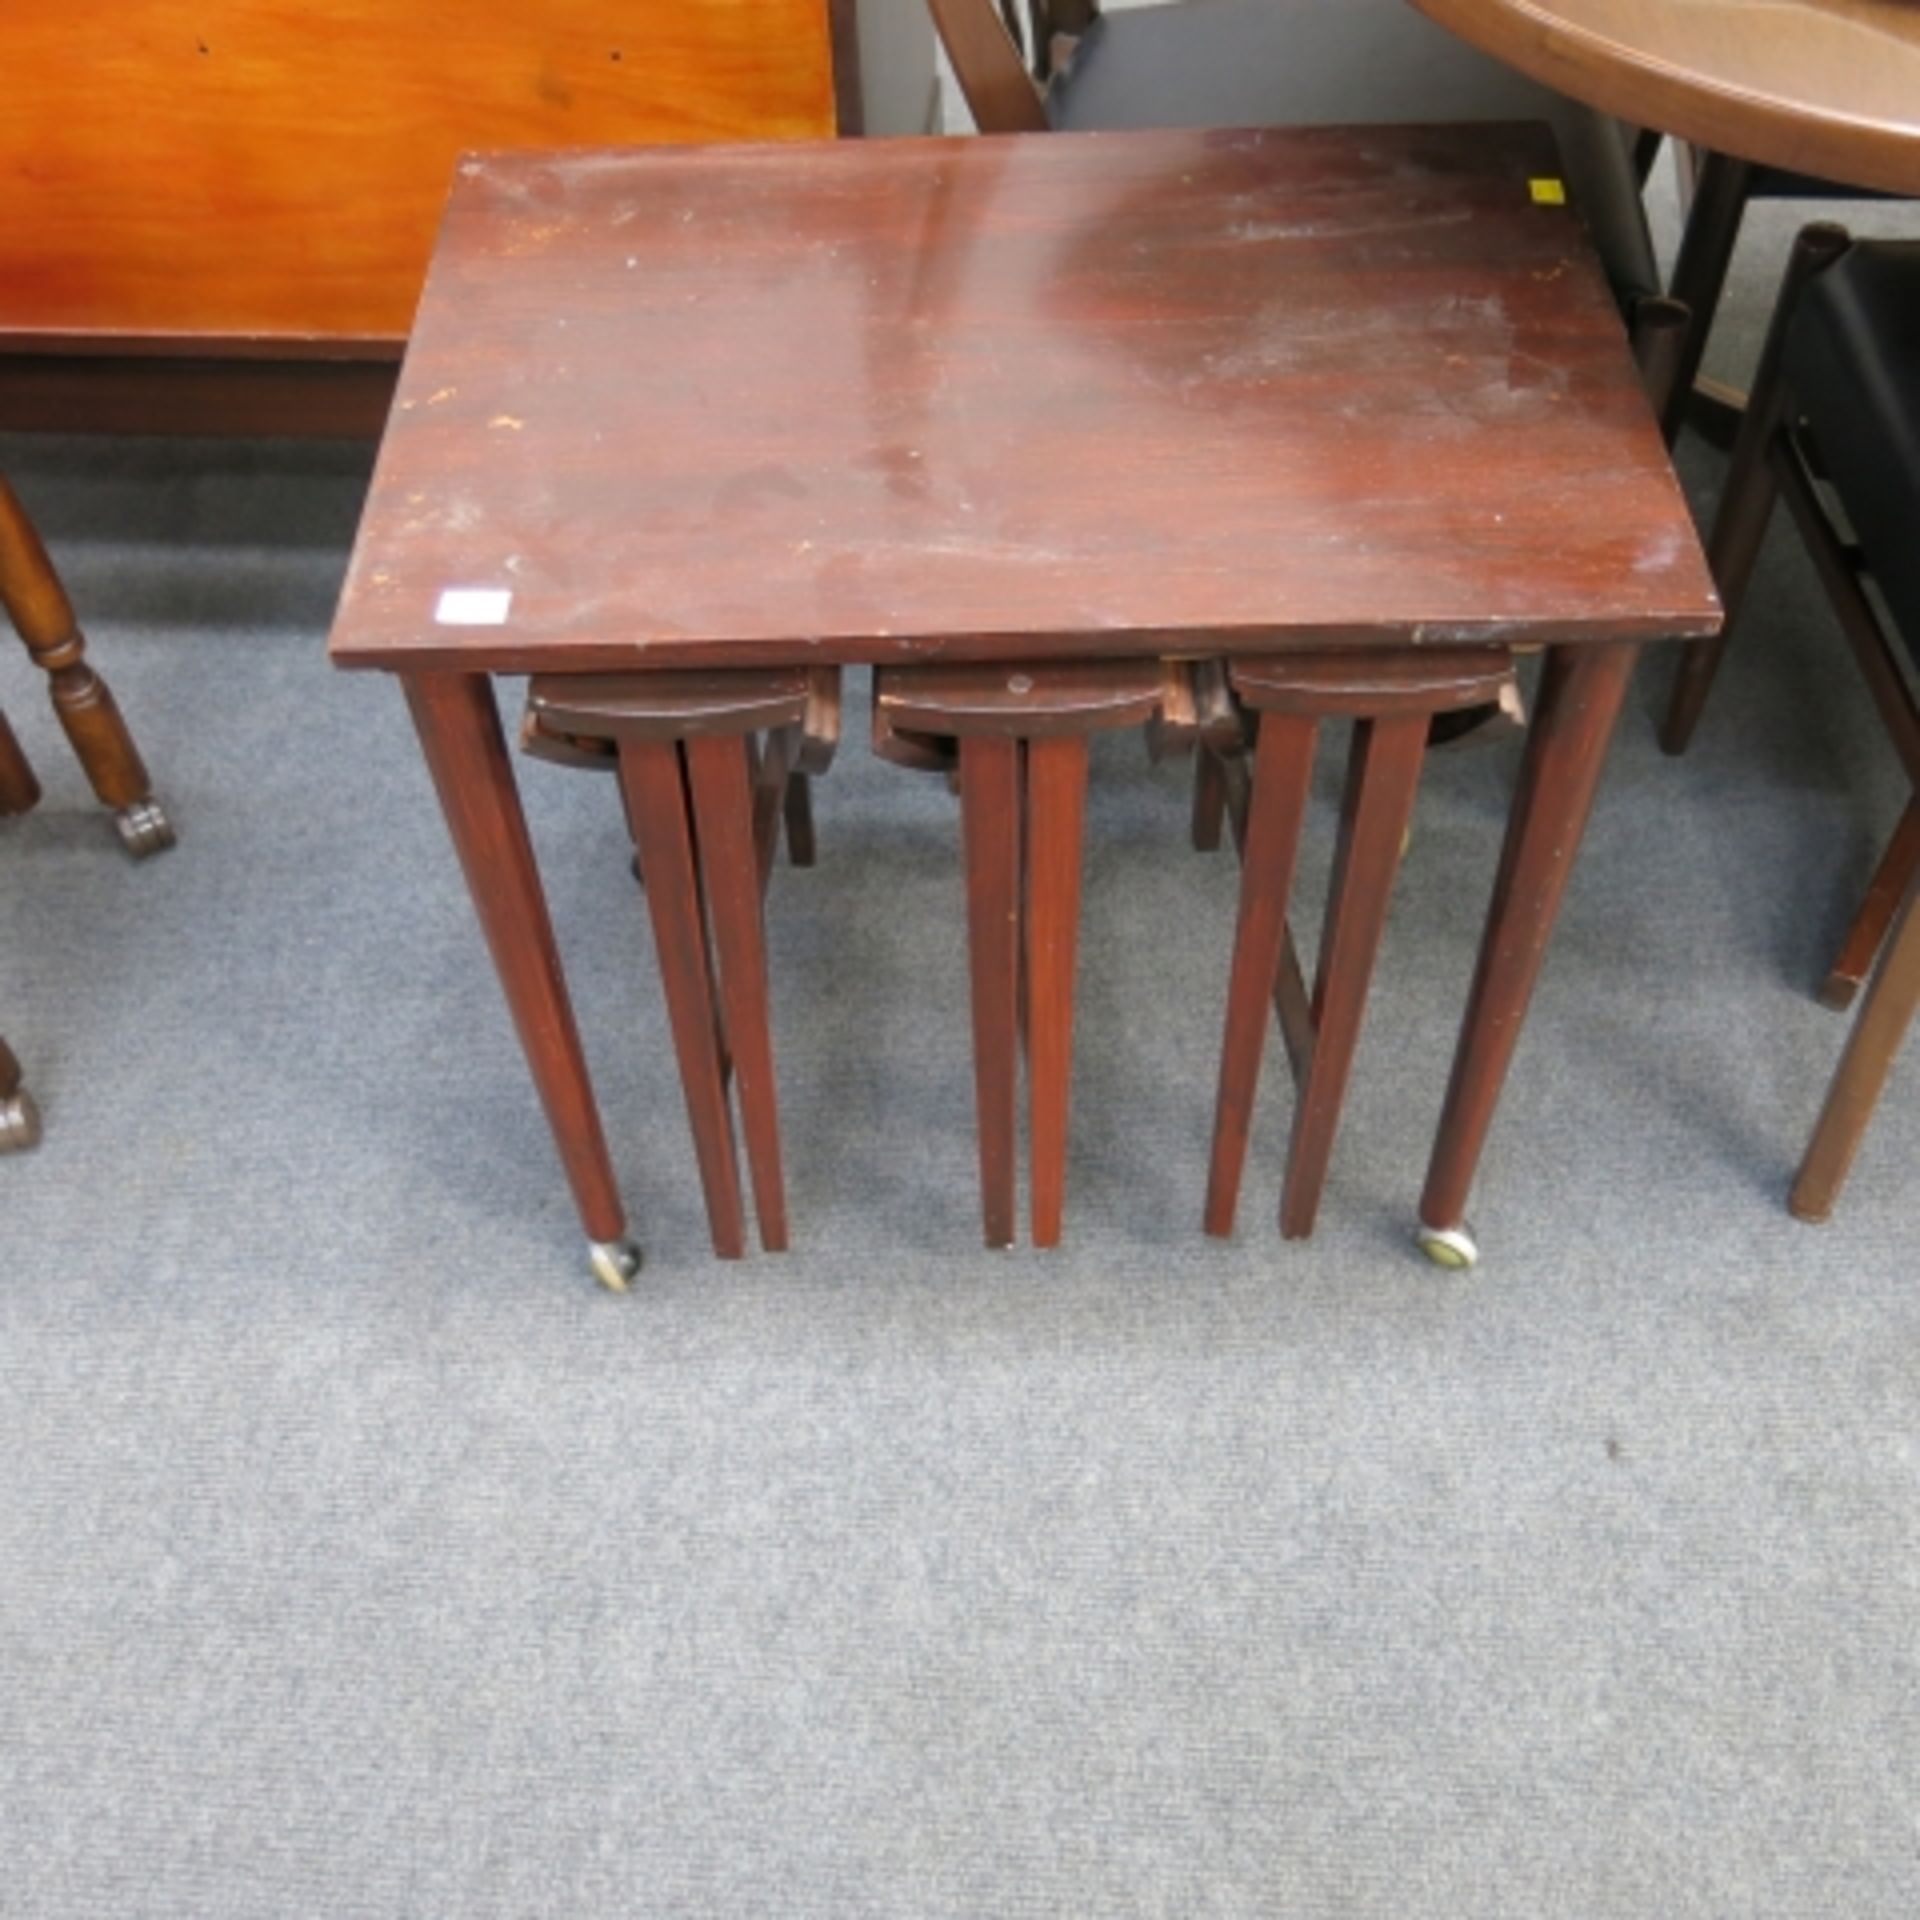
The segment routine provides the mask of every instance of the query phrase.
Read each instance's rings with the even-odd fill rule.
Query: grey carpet
[[[1096,765],[1067,1248],[988,1257],[976,1243],[955,813],[939,786],[875,765],[856,734],[820,794],[821,867],[778,877],[770,914],[796,1253],[727,1267],[712,1261],[612,790],[544,767],[524,779],[620,1171],[651,1261],[632,1299],[598,1296],[393,689],[329,672],[321,651],[365,462],[308,448],[13,441],[0,454],[45,527],[184,835],[165,859],[129,866],[59,743],[27,663],[0,650],[0,691],[49,789],[41,812],[0,832],[0,1017],[46,1110],[45,1145],[0,1168],[0,1912],[17,1916],[529,1914],[1910,1916],[1920,1905],[1920,1310],[1914,1254],[1920,1086],[1906,1063],[1831,1228],[1796,1226],[1781,1195],[1845,1031],[1809,997],[1899,804],[1901,784],[1797,550],[1776,539],[1741,647],[1693,756],[1666,763],[1651,739],[1667,667],[1641,679],[1475,1199],[1486,1264],[1442,1277],[1405,1240],[1516,758],[1501,748],[1431,764],[1318,1237],[1282,1247],[1273,1224],[1286,1098],[1271,1061],[1238,1242],[1206,1244],[1197,1226],[1234,873],[1183,848],[1184,778],[1116,742]],[[1736,357],[1764,298],[1765,262],[1745,272],[1728,338]],[[1324,878],[1337,769],[1327,757],[1308,883]],[[1696,446],[1686,464],[1704,510],[1720,463]]]

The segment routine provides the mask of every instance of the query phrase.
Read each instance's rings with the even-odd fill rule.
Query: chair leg
[[[628,739],[620,745],[620,776],[639,843],[664,995],[674,1039],[715,1253],[724,1258],[740,1258],[745,1252],[744,1219],[733,1129],[725,1087],[712,978],[680,749],[669,739]]]
[[[797,868],[810,868],[816,864],[816,847],[809,776],[796,772],[788,778],[784,792],[783,811],[790,863]]]
[[[34,1103],[22,1085],[21,1071],[17,1060],[4,1041],[0,1039],[0,1153],[27,1149],[37,1144],[41,1136],[40,1118]]]
[[[1028,780],[1026,904],[1026,980],[1029,1077],[1032,1235],[1036,1247],[1055,1247],[1061,1239],[1070,1099],[1073,1011],[1088,754],[1085,735],[1034,738],[1027,744]]]
[[[175,835],[164,811],[153,798],[148,774],[110,691],[86,659],[84,637],[46,551],[10,486],[0,478],[0,598],[34,661],[48,674],[52,703],[96,796],[114,811],[123,842],[137,858],[172,846]]]
[[[768,1252],[786,1251],[788,1237],[769,1007],[769,977],[753,824],[748,742],[738,737],[694,736],[685,745],[706,901],[710,912],[719,992],[735,1079],[762,1245]]]
[[[1221,846],[1223,824],[1227,803],[1227,794],[1224,767],[1218,756],[1202,741],[1196,750],[1190,835],[1193,848],[1200,852],[1214,852]]]
[[[1818,1224],[1830,1217],[1920,999],[1920,878],[1910,883],[1896,924],[1850,1034],[1788,1201],[1791,1212],[1802,1220]]]
[[[1361,1027],[1374,964],[1387,917],[1392,886],[1415,801],[1426,744],[1428,716],[1418,715],[1355,721],[1334,869],[1314,987],[1314,1039],[1292,1130],[1280,1217],[1283,1238],[1304,1238],[1311,1233],[1324,1184]]]
[[[1675,438],[1702,359],[1739,234],[1753,173],[1748,162],[1712,151],[1705,155],[1700,166],[1669,293],[1688,308],[1693,318],[1689,336],[1678,357],[1663,428],[1670,443]]]
[[[1884,945],[1892,919],[1920,867],[1920,793],[1908,805],[1874,873],[1863,902],[1838,955],[1817,996],[1822,1004],[1837,1011],[1849,1008]]]
[[[978,1140],[985,1242],[992,1247],[1012,1246],[1015,1235],[1017,1052],[1017,1007],[1019,964],[1019,874],[1021,833],[1020,742],[1009,736],[980,735],[961,740],[959,765],[966,874]]]
[[[1852,243],[1844,230],[1827,222],[1805,227],[1794,243],[1763,347],[1708,544],[1709,565],[1723,602],[1724,622],[1720,633],[1686,645],[1660,737],[1662,749],[1673,756],[1684,752],[1694,734],[1737,621],[1777,495],[1771,451],[1786,405],[1782,365],[1787,335],[1800,292],[1811,278],[1832,264]]]
[[[4,714],[0,712],[0,818],[28,813],[39,801],[41,794],[39,783]]]
[[[1311,786],[1316,721],[1301,715],[1269,711],[1261,716],[1244,842],[1239,915],[1228,990],[1204,1223],[1207,1234],[1224,1238],[1232,1233],[1266,1034],[1269,1009],[1287,937],[1286,913]]]

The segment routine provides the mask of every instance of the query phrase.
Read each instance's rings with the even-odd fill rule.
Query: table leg
[[[1636,642],[1555,647],[1548,655],[1420,1209],[1422,1246],[1442,1265],[1471,1266],[1478,1253],[1465,1219],[1466,1201],[1590,811],[1604,759],[1639,650]]]
[[[1027,963],[1032,1237],[1036,1248],[1057,1247],[1062,1231],[1069,1115],[1075,973],[1082,876],[1082,848],[1089,755],[1086,735],[1036,737],[1028,743],[1028,855],[1025,930]]]
[[[589,1241],[590,1265],[601,1284],[620,1291],[640,1265],[639,1249],[626,1238],[626,1224],[489,678],[485,674],[425,672],[401,675],[419,741]]]
[[[960,748],[960,776],[967,891],[978,1142],[985,1242],[989,1247],[1011,1247],[1015,1238],[1018,1017],[1020,946],[1019,880],[1022,813],[1020,741],[1011,737],[983,735],[964,738]]]
[[[39,783],[4,714],[0,712],[0,817],[24,814],[32,810],[42,796]]]

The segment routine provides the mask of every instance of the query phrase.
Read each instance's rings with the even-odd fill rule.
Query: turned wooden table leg
[[[754,835],[749,739],[695,735],[684,743],[704,887],[711,918],[718,989],[739,1097],[741,1121],[763,1248],[770,1252],[787,1250],[788,1238],[769,1001],[769,981],[759,872]]]
[[[0,817],[20,815],[31,811],[42,795],[39,783],[4,714],[0,712]]]
[[[1797,1217],[1815,1224],[1827,1220],[1836,1202],[1920,1000],[1920,878],[1910,882],[1899,916],[1849,1037],[1790,1195],[1789,1208]]]
[[[86,658],[84,637],[44,547],[10,485],[0,477],[0,598],[34,661],[48,674],[51,701],[96,796],[113,810],[124,845],[139,858],[173,845],[175,835],[164,811],[153,798],[149,776],[109,689]]]
[[[966,875],[978,1138],[985,1242],[992,1247],[1011,1247],[1015,1237],[1016,1189],[1017,1012],[1020,938],[1019,885],[1022,806],[1020,787],[1021,742],[1011,737],[982,735],[961,740],[959,765]]]
[[[0,1153],[28,1149],[36,1144],[42,1135],[38,1111],[31,1097],[23,1087],[19,1063],[4,1041],[0,1039]]]
[[[421,747],[589,1241],[590,1265],[602,1284],[619,1291],[640,1267],[639,1249],[626,1238],[626,1223],[489,679],[483,674],[425,672],[401,676]]]
[[[713,976],[681,751],[670,739],[624,739],[620,745],[620,775],[639,844],[663,990],[676,1049],[714,1250],[722,1258],[741,1258],[745,1251],[744,1214]]]
[[[1062,1232],[1069,1120],[1075,973],[1082,873],[1082,846],[1089,757],[1086,735],[1037,736],[1027,744],[1026,982],[1030,1120],[1031,1231],[1035,1247],[1057,1247]]]
[[[1282,1236],[1302,1239],[1311,1233],[1324,1185],[1361,1028],[1370,983],[1418,787],[1430,720],[1424,712],[1355,722],[1337,845],[1312,999],[1313,1040],[1292,1130],[1280,1214]]]
[[[1271,1002],[1287,942],[1286,914],[1311,787],[1317,721],[1308,716],[1269,711],[1260,717],[1255,769],[1247,804],[1238,924],[1229,980],[1204,1222],[1208,1235],[1231,1235],[1249,1138]]]
[[[1478,1253],[1466,1220],[1467,1198],[1589,815],[1606,754],[1639,650],[1636,643],[1561,645],[1549,651],[1420,1208],[1422,1246],[1442,1265],[1471,1265]]]

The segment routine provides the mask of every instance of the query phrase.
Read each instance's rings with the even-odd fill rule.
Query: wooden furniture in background
[[[414,0],[336,0],[329,6],[274,7],[257,0],[75,0],[67,6],[7,8],[0,29],[8,108],[0,117],[0,425],[377,433],[457,158],[465,150],[804,137],[857,128],[858,81],[851,0],[467,0],[455,10]]]
[[[729,1087],[735,1081],[762,1246],[784,1252],[789,1238],[775,1085],[763,903],[784,818],[794,865],[811,865],[815,856],[807,780],[828,767],[840,736],[838,671],[794,669],[758,672],[536,677],[529,688],[521,745],[534,754],[573,765],[616,765],[652,919],[659,966],[716,1255],[735,1259],[745,1252],[745,1229]],[[601,1279],[618,1289],[632,1269],[607,1251]]]
[[[0,1039],[0,1153],[24,1150],[37,1144],[41,1133],[39,1114],[30,1094],[24,1089],[18,1061],[4,1041]]]
[[[97,797],[112,810],[123,844],[137,858],[173,845],[175,831],[152,791],[149,776],[110,690],[87,659],[85,640],[68,598],[36,532],[11,486],[0,476],[0,602],[36,664],[47,673],[52,705]],[[37,801],[40,792],[16,740],[0,721],[0,814],[25,812]]]
[[[1151,660],[1088,661],[1068,665],[884,667],[874,676],[874,738],[881,754],[919,765],[954,757],[962,808],[978,1142],[985,1243],[998,1249],[1015,1243],[1018,1061],[1023,1047],[1028,1061],[1031,1235],[1036,1248],[1058,1246],[1063,1226],[1083,838],[1090,737],[1097,732],[1155,725],[1192,708],[1185,672]]]
[[[1843,229],[1820,223],[1801,232],[1790,258],[1712,535],[1712,550],[1733,630],[1776,498],[1789,509],[1913,791],[1820,997],[1843,1008],[1880,959],[1789,1204],[1803,1219],[1824,1220],[1832,1209],[1920,995],[1920,711],[1897,640],[1920,665],[1920,343],[1920,243],[1851,242]],[[1818,470],[1837,495],[1852,536],[1835,524],[1813,482]],[[1862,579],[1872,579],[1895,627],[1890,635]]]
[[[1640,641],[1713,631],[1719,608],[1609,293],[1573,216],[1531,191],[1553,157],[1533,128],[1193,131],[470,160],[453,194],[330,643],[336,664],[399,674],[591,1240],[619,1239],[625,1225],[494,704],[490,675],[949,662],[1021,665],[1339,650],[1392,662],[1412,649],[1543,644],[1551,651],[1423,1210],[1432,1228],[1455,1233]]]

